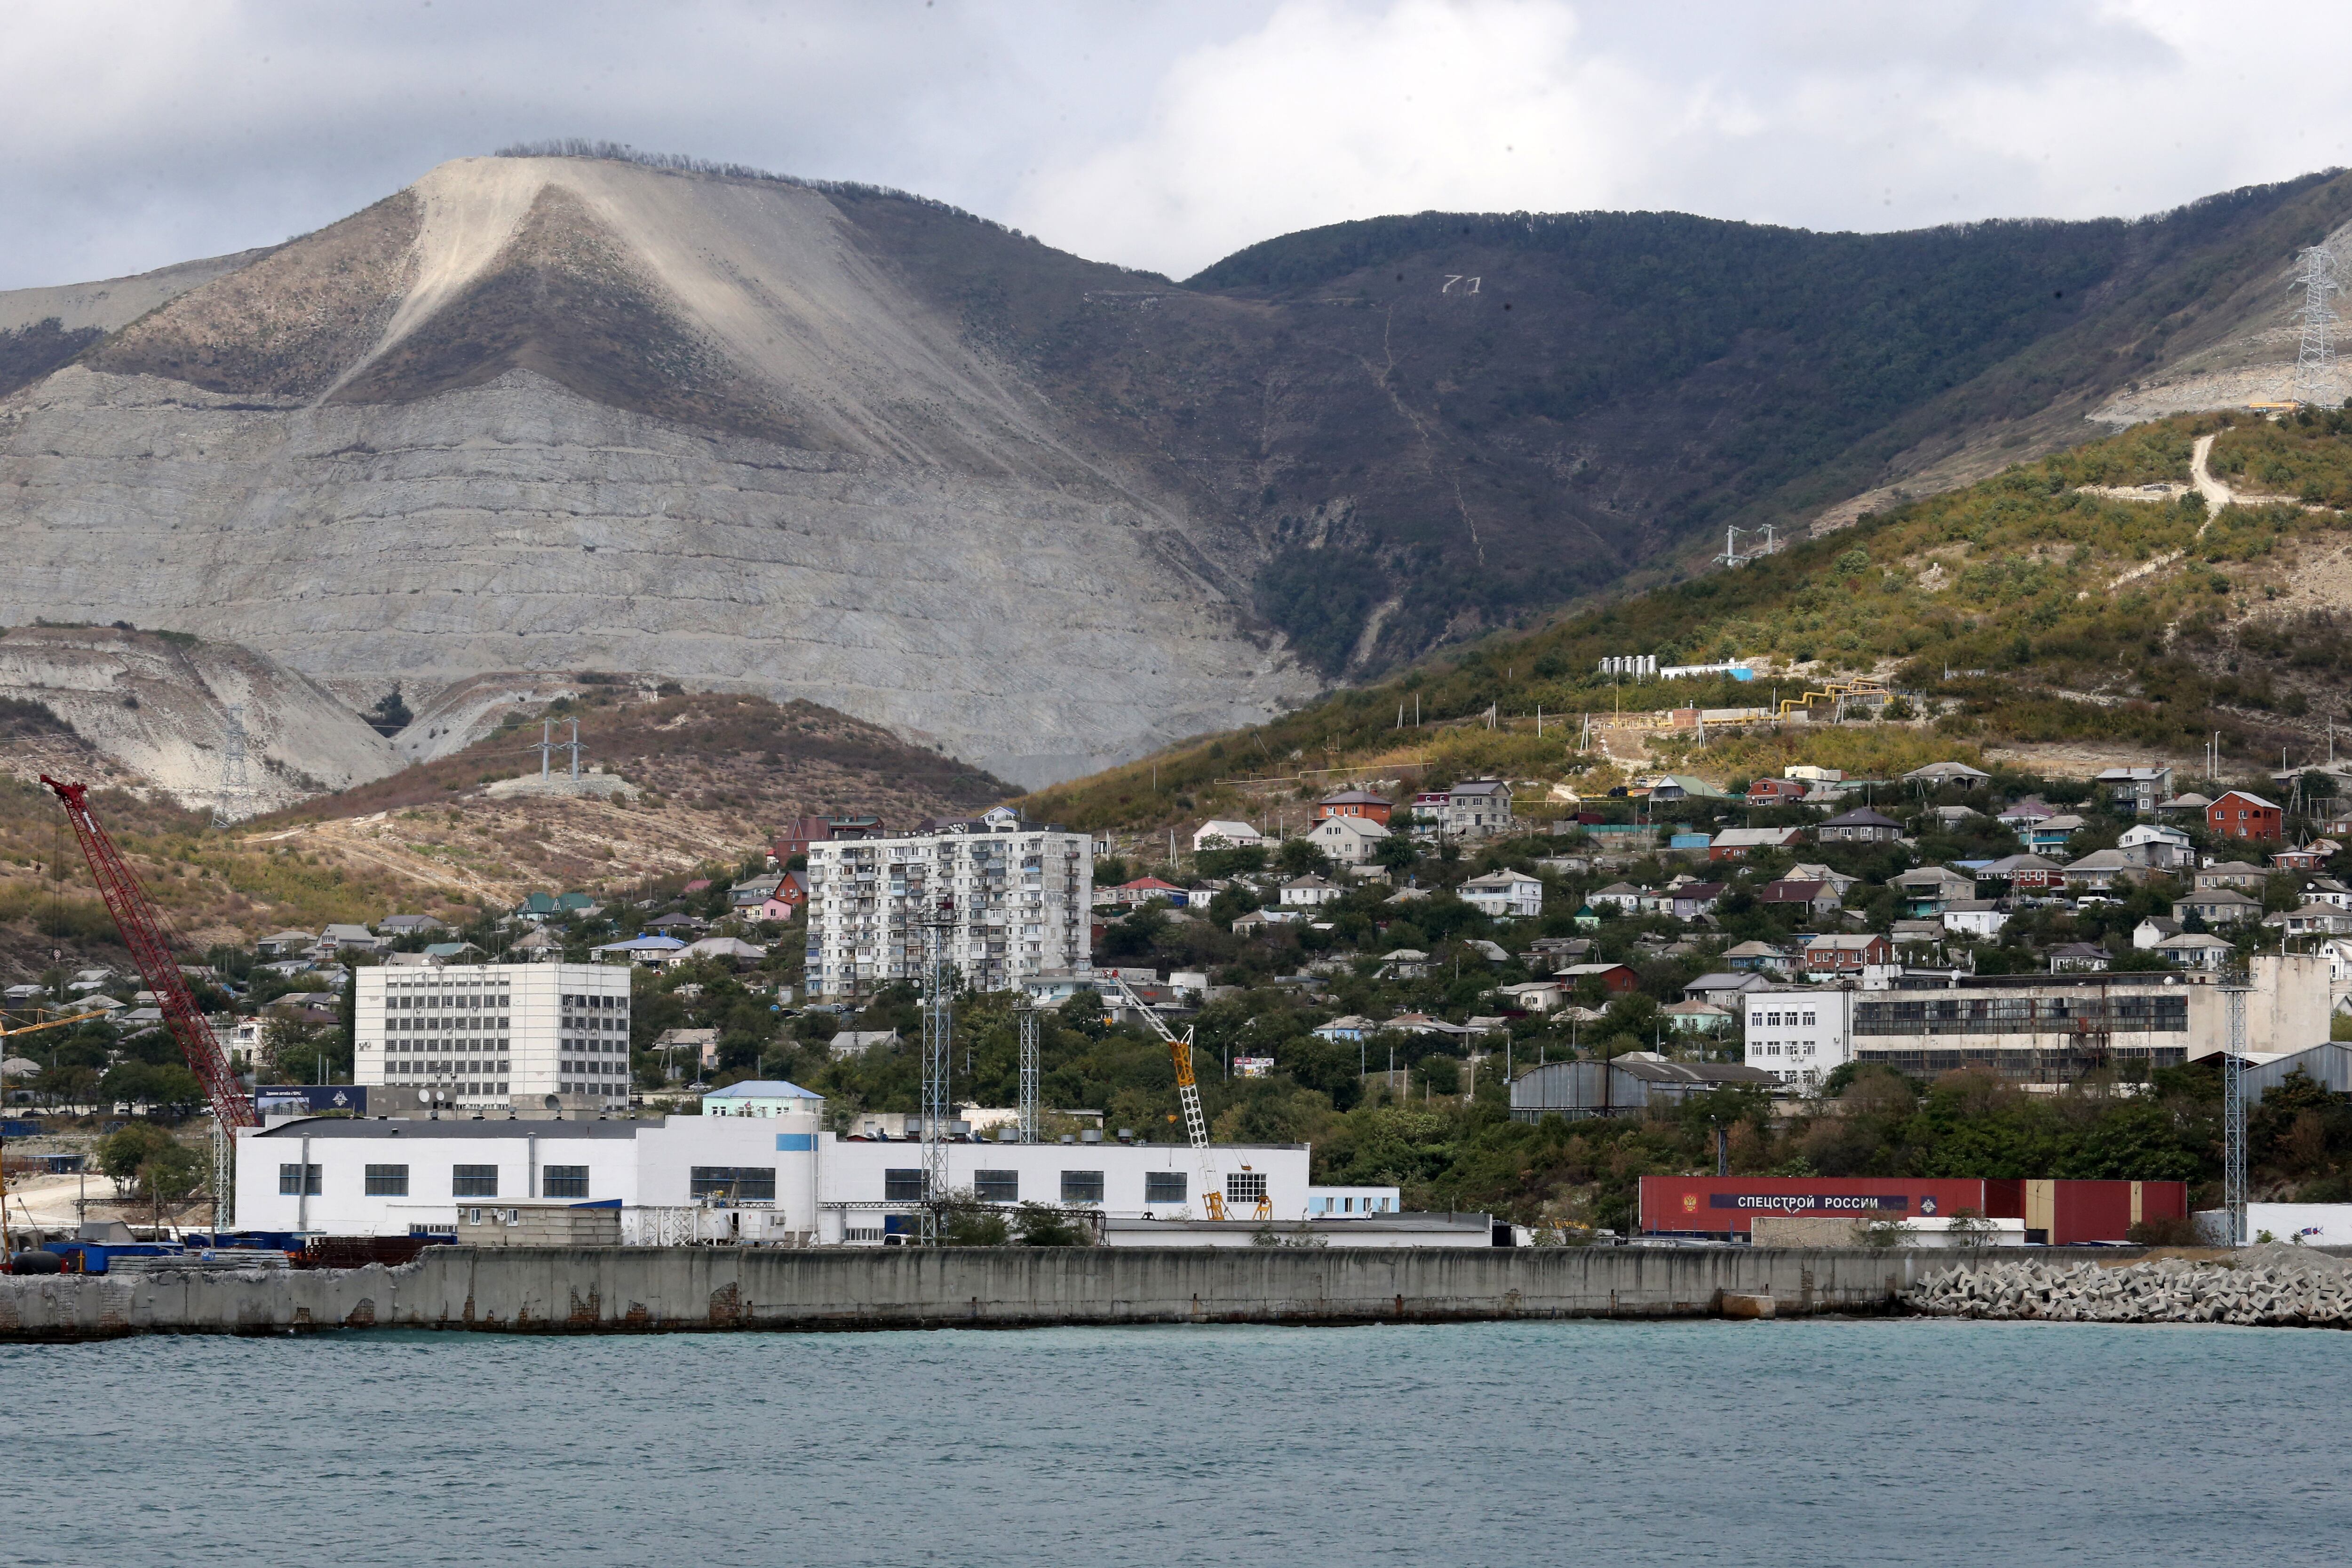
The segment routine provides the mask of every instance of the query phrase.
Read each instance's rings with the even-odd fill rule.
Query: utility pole
[[[554,745],[551,736],[551,719],[543,718],[542,742],[539,745],[541,754],[541,782],[546,784],[550,780],[551,755]]]
[[[571,765],[570,771],[572,779],[576,782],[580,775],[581,746],[578,731],[580,726],[576,718],[571,721],[572,736],[568,745]]]

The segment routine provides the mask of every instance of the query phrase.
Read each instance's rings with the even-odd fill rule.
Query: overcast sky
[[[2141,2],[1591,4],[1572,0],[1185,0],[1181,4],[864,0],[857,4],[568,0],[8,0],[0,46],[0,288],[96,279],[285,239],[379,199],[439,162],[527,139],[574,135],[919,191],[1021,227],[1072,252],[1181,276],[1255,239],[1348,218],[1417,210],[1661,208],[1815,227],[1882,229],[1986,216],[2145,214],[2230,187],[2352,162],[2352,94],[2315,86],[2292,103],[2294,65],[2352,58],[2352,7]]]

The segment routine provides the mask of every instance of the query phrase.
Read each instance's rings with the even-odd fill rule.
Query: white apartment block
[[[449,1093],[460,1108],[506,1108],[518,1098],[572,1093],[610,1109],[626,1108],[630,1089],[630,967],[555,963],[456,965],[438,968],[367,967],[357,970],[354,1079],[359,1085],[438,1088]]]
[[[1093,846],[1086,834],[1001,822],[956,831],[814,843],[809,848],[807,986],[812,997],[840,997],[864,994],[892,981],[920,978],[927,971],[935,920],[949,959],[968,988],[983,992],[1010,990],[1034,975],[1090,973]]]
[[[1745,1065],[1775,1074],[1785,1084],[1813,1086],[1852,1058],[1854,993],[1840,986],[1772,986],[1746,993],[1740,998],[1745,1009]]]

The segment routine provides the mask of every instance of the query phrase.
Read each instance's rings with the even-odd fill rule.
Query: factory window
[[[1242,1172],[1227,1173],[1224,1179],[1226,1202],[1230,1205],[1255,1205],[1267,1197],[1267,1178],[1264,1173]]]
[[[1181,1204],[1187,1201],[1187,1176],[1183,1172],[1160,1171],[1145,1173],[1145,1200],[1147,1204]]]
[[[885,1200],[896,1202],[920,1202],[925,1197],[926,1173],[921,1168],[893,1168],[885,1170]]]
[[[565,1198],[584,1199],[590,1196],[589,1184],[589,1168],[584,1165],[550,1165],[544,1168],[541,1195],[548,1198]]]
[[[1082,1171],[1066,1170],[1061,1173],[1061,1201],[1067,1203],[1101,1203],[1104,1193],[1104,1173],[1100,1171]]]
[[[1019,1200],[1019,1177],[1016,1170],[976,1171],[974,1178],[974,1193],[979,1201],[995,1203],[1012,1203]]]
[[[364,1166],[364,1194],[370,1196],[407,1196],[409,1192],[409,1167],[404,1164],[371,1164]]]
[[[740,1203],[772,1203],[775,1199],[775,1172],[773,1168],[696,1166],[690,1169],[690,1194],[694,1199]]]
[[[498,1167],[494,1164],[458,1164],[452,1167],[452,1195],[459,1197],[494,1197],[498,1195]]]
[[[317,1164],[305,1165],[298,1163],[279,1164],[279,1193],[284,1195],[319,1195],[321,1192],[321,1168]],[[307,1184],[303,1178],[307,1169]]]

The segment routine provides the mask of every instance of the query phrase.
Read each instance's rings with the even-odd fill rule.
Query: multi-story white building
[[[630,968],[625,965],[544,963],[457,965],[437,968],[365,967],[356,972],[354,1079],[359,1084],[441,1089],[462,1108],[505,1108],[522,1096],[575,1095],[610,1109],[626,1108],[630,1087]]]
[[[1028,977],[1049,973],[1084,975],[1090,972],[1093,847],[1086,834],[1022,825],[1006,814],[992,814],[992,819],[943,831],[810,845],[806,984],[812,997],[840,997],[866,993],[891,981],[922,977],[935,929],[965,986],[982,992],[1013,989]]]
[[[1853,1057],[1852,1020],[1856,992],[1837,985],[1769,986],[1747,992],[1739,999],[1745,1014],[1745,1065],[1771,1073],[1789,1084],[1813,1086]]]

